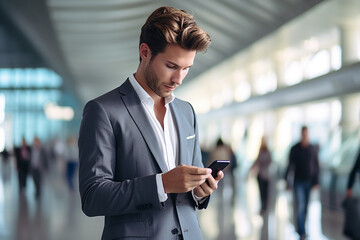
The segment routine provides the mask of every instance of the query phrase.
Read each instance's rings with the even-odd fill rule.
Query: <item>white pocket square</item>
[[[193,135],[189,136],[185,139],[190,139],[195,138],[196,135],[195,134]]]

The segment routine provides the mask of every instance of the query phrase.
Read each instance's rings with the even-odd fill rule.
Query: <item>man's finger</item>
[[[208,186],[212,188],[213,187],[216,185],[216,181],[212,176],[208,178],[207,181]]]
[[[217,180],[217,181],[222,179],[224,177],[224,173],[220,170],[217,174],[215,180]]]
[[[203,190],[205,194],[205,195],[209,195],[212,194],[212,193],[214,189],[208,185],[207,181],[206,183],[205,183],[201,185]]]
[[[187,179],[190,181],[197,182],[205,182],[205,180],[209,178],[211,176],[210,174],[202,175],[189,174]]]
[[[194,175],[206,175],[211,174],[211,172],[212,170],[208,168],[192,167],[191,166],[188,170],[188,173]]]

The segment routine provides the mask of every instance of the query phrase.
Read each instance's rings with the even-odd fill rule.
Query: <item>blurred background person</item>
[[[64,155],[66,151],[66,141],[58,138],[54,138],[56,139],[53,139],[52,148],[54,159],[54,163],[55,169],[60,170],[60,172],[65,172],[66,175],[66,168],[67,168],[66,164],[66,160]]]
[[[11,166],[10,159],[11,155],[10,151],[8,151],[6,147],[5,147],[3,151],[1,152],[2,164],[1,166],[2,170],[2,176],[5,183],[8,179],[9,181],[11,170]]]
[[[30,165],[31,175],[32,175],[35,187],[35,197],[38,201],[41,195],[42,176],[44,170],[45,171],[47,165],[47,161],[45,149],[42,146],[40,139],[37,137],[35,137],[34,140],[31,151],[31,156]]]
[[[29,171],[30,160],[31,154],[31,149],[28,145],[26,141],[25,137],[22,137],[22,143],[20,147],[17,147],[13,150],[15,151],[16,163],[18,174],[19,190],[22,191],[26,188],[27,182],[27,178]]]
[[[3,151],[1,153],[2,161],[6,164],[7,164],[10,156],[10,153],[7,151],[6,146]]]
[[[215,148],[211,151],[210,156],[210,161],[209,161],[207,166],[209,165],[216,160],[229,160],[230,162],[229,166],[224,169],[223,171],[226,175],[227,177],[226,178],[231,180],[232,189],[236,189],[234,187],[235,183],[234,176],[234,171],[237,167],[237,163],[236,158],[230,146],[224,143],[222,139],[218,137]],[[225,180],[218,183],[221,185],[224,184]]]
[[[223,171],[225,175],[224,179],[218,183],[218,189],[215,194],[217,205],[217,211],[216,211],[219,230],[218,234],[217,239],[234,239],[234,230],[233,226],[229,226],[228,217],[227,219],[229,209],[233,209],[228,206],[234,206],[236,194],[236,190],[235,181],[234,171],[237,165],[235,156],[231,148],[228,144],[224,143],[222,139],[219,137],[216,142],[215,147],[210,151],[207,166],[216,160],[229,160],[230,163]]]
[[[78,146],[77,146],[75,138],[72,136],[68,136],[66,146],[64,152],[64,158],[66,162],[66,174],[67,182],[69,187],[73,192],[74,188],[74,181],[75,175],[77,171],[78,165]]]
[[[257,178],[259,189],[261,201],[261,209],[260,213],[262,214],[266,212],[268,203],[268,195],[270,176],[270,166],[272,161],[270,152],[267,145],[266,138],[262,136],[259,152],[257,157],[250,169],[250,173],[255,172],[257,172]]]
[[[360,205],[360,199],[357,197],[353,197],[353,188],[355,181],[355,179],[360,170],[360,151],[359,149],[356,159],[349,176],[347,185],[346,196],[345,200],[343,202],[344,211],[345,215],[343,231],[344,235],[345,235],[351,239],[356,240],[360,238],[360,232],[359,228],[360,218],[359,212],[360,208],[359,203]]]
[[[303,126],[301,129],[301,140],[292,147],[290,151],[289,159],[289,163],[285,174],[285,178],[288,182],[288,188],[291,186],[290,181],[292,181],[287,178],[291,175],[294,175],[292,180],[293,184],[294,195],[295,212],[297,231],[300,236],[300,240],[306,239],[307,236],[305,228],[305,223],[306,219],[309,200],[311,189],[314,187],[318,187],[319,183],[319,171],[318,148],[311,144],[309,140],[309,135],[307,126]]]
[[[356,160],[353,166],[349,176],[347,186],[346,197],[352,197],[353,195],[353,191],[352,189],[355,182],[355,178],[356,176],[360,171],[360,151],[359,149]]]

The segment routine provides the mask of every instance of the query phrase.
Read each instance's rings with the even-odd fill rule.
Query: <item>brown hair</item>
[[[183,10],[181,10],[171,7],[160,7],[151,14],[141,29],[140,44],[145,43],[148,45],[152,53],[152,58],[156,56],[159,53],[163,52],[165,48],[168,44],[176,44],[183,48],[188,50],[205,51],[211,42],[210,36],[196,24],[194,17]]]
[[[308,130],[308,127],[305,125],[304,124],[301,128],[301,132],[305,132],[304,131]]]

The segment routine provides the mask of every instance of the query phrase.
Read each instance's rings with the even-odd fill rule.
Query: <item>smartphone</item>
[[[212,173],[211,173],[214,178],[216,178],[217,177],[217,173],[221,170],[222,170],[227,166],[229,165],[230,161],[228,160],[216,160],[210,164],[211,165],[207,167],[212,169]]]

